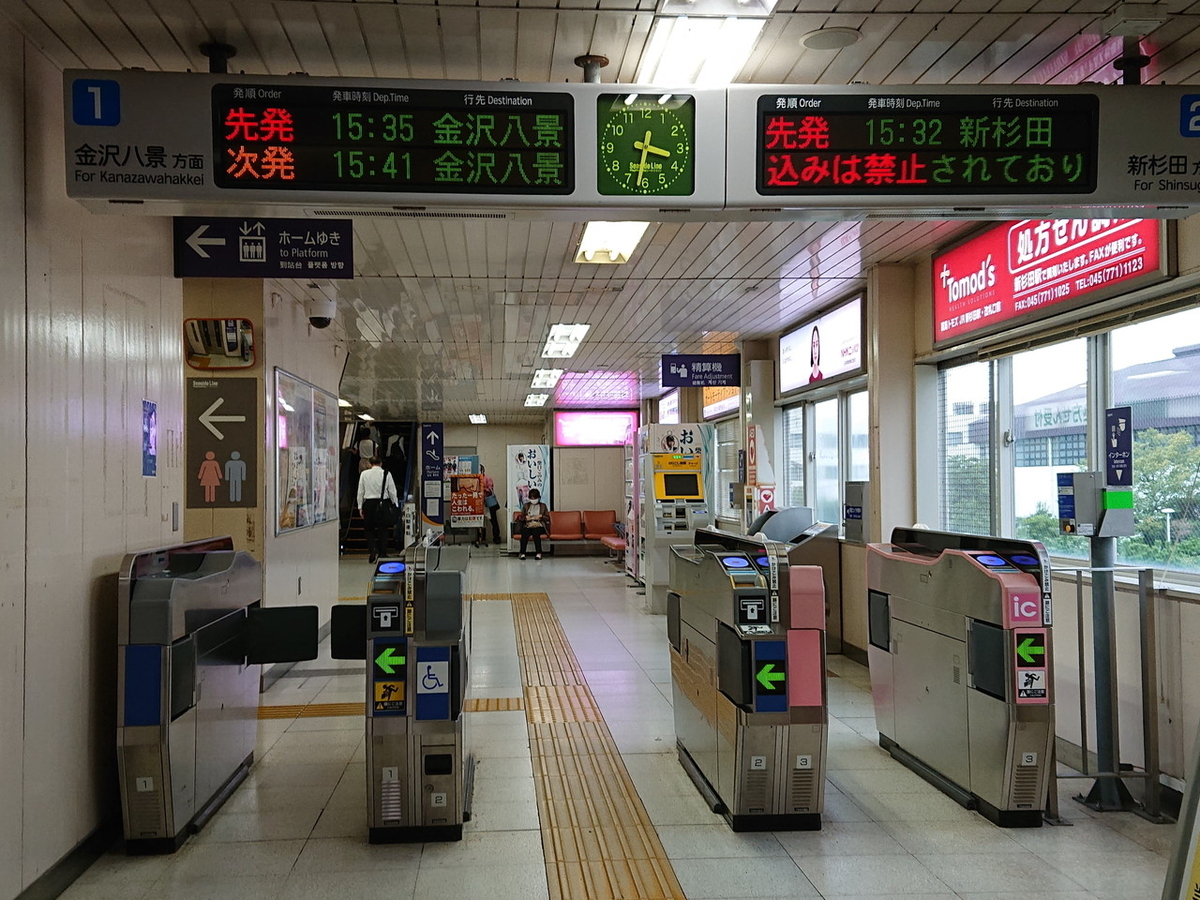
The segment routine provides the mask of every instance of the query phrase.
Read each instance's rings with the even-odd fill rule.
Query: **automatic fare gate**
[[[469,556],[466,548],[412,547],[400,558],[382,559],[375,566],[366,605],[341,605],[333,610],[332,639],[334,658],[367,659],[366,709],[368,824],[370,843],[386,843],[461,839],[463,822],[468,819],[472,761],[464,752],[462,699],[466,689],[469,641],[469,623],[463,593],[465,571]]]
[[[318,611],[316,606],[262,608],[262,566],[247,552],[234,550],[232,537],[220,537],[127,554],[118,578],[118,760],[126,849],[129,854],[174,852],[192,831],[198,831],[246,776],[253,761],[257,737],[261,664],[316,659],[318,642]]]
[[[974,808],[1002,827],[1039,827],[1043,821],[1054,738],[1049,561],[1041,543],[898,527],[889,543],[868,545],[869,665],[880,744],[894,756],[968,808]]]
[[[670,591],[667,595],[676,734],[680,761],[715,812],[723,813],[734,831],[821,828],[827,732],[825,657],[825,597],[820,567],[788,565],[787,546],[704,529],[696,531],[694,545],[672,546]]]

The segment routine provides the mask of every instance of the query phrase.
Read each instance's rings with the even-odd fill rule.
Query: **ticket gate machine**
[[[246,552],[234,550],[232,537],[221,537],[127,554],[118,575],[118,766],[127,853],[134,854],[175,852],[191,833],[200,829],[248,774],[257,740],[261,664],[315,659],[318,645],[318,611],[315,606],[262,608],[262,565]]]
[[[894,756],[968,808],[974,808],[1001,827],[1040,827],[1051,773],[1054,722],[1049,559],[1041,543],[897,527],[889,544],[868,544],[869,665],[880,744]]]
[[[672,547],[670,589],[667,596],[676,735],[680,762],[716,812],[723,813],[734,831],[820,829],[828,728],[825,662],[825,598],[820,567],[788,565],[787,545],[702,529],[695,533],[694,544]]]
[[[473,760],[464,753],[462,701],[467,685],[469,618],[464,596],[465,571],[469,557],[466,547],[411,547],[400,557],[379,560],[374,569],[366,605],[338,605],[332,626],[333,657],[367,659],[366,707],[368,831],[371,844],[460,839],[468,813]]]

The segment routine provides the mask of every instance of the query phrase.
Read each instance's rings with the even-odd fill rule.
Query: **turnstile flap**
[[[428,637],[442,636],[457,637],[462,629],[463,585],[463,572],[459,570],[439,570],[426,573],[425,631]]]
[[[318,656],[319,630],[319,612],[316,606],[252,608],[248,611],[246,653],[247,664],[294,662],[314,659]]]
[[[367,659],[367,608],[365,604],[339,604],[331,609],[330,649],[332,658],[363,660]]]

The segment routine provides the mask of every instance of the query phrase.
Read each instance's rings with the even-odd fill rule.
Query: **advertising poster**
[[[338,409],[336,397],[314,387],[313,392],[312,470],[313,508],[313,523],[317,524],[338,519],[338,498],[337,494],[339,437],[338,432]]]
[[[548,445],[507,445],[508,469],[508,508],[515,511],[520,509],[528,499],[529,491],[534,488],[539,490],[542,501],[552,508],[552,500],[550,494],[549,469],[550,449]]]
[[[146,477],[157,476],[157,403],[152,401],[142,400],[142,475]]]
[[[784,393],[860,370],[862,366],[862,326],[861,299],[855,298],[788,333],[780,338],[780,392]]]
[[[478,456],[467,456],[447,456],[444,460],[446,491],[449,498],[449,524],[451,528],[461,528],[478,527],[484,525],[484,497]]]
[[[991,228],[933,259],[934,341],[939,345],[1051,315],[1162,280],[1169,274],[1160,221],[1144,219],[1060,219],[1011,222]]]
[[[280,533],[312,524],[311,480],[312,400],[312,386],[277,368],[276,372],[277,514],[276,531]]]

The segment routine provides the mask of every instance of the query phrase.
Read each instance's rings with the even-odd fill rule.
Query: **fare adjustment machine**
[[[670,555],[673,544],[690,544],[698,528],[710,526],[712,518],[706,493],[705,462],[703,450],[697,448],[687,452],[665,452],[651,453],[644,457],[646,497],[643,504],[643,520],[639,538],[643,572],[649,611],[660,614],[666,610],[666,597],[670,576]]]
[[[827,705],[825,673],[825,595],[820,567],[788,565],[787,545],[701,529],[692,544],[672,548],[668,618],[677,744],[680,761],[715,812],[723,813],[734,831],[820,829],[827,739]]]
[[[366,605],[335,607],[332,634],[335,658],[367,659],[366,715],[369,842],[386,843],[460,839],[467,813],[472,762],[464,753],[462,700],[466,687],[469,624],[463,590],[468,554],[465,548],[413,547],[402,558],[379,560],[373,573]]]
[[[887,544],[869,544],[867,558],[870,674],[880,744],[894,756],[968,808],[976,809],[1002,827],[1040,827],[1047,797],[1054,733],[1049,560],[1041,543],[898,527]]]

